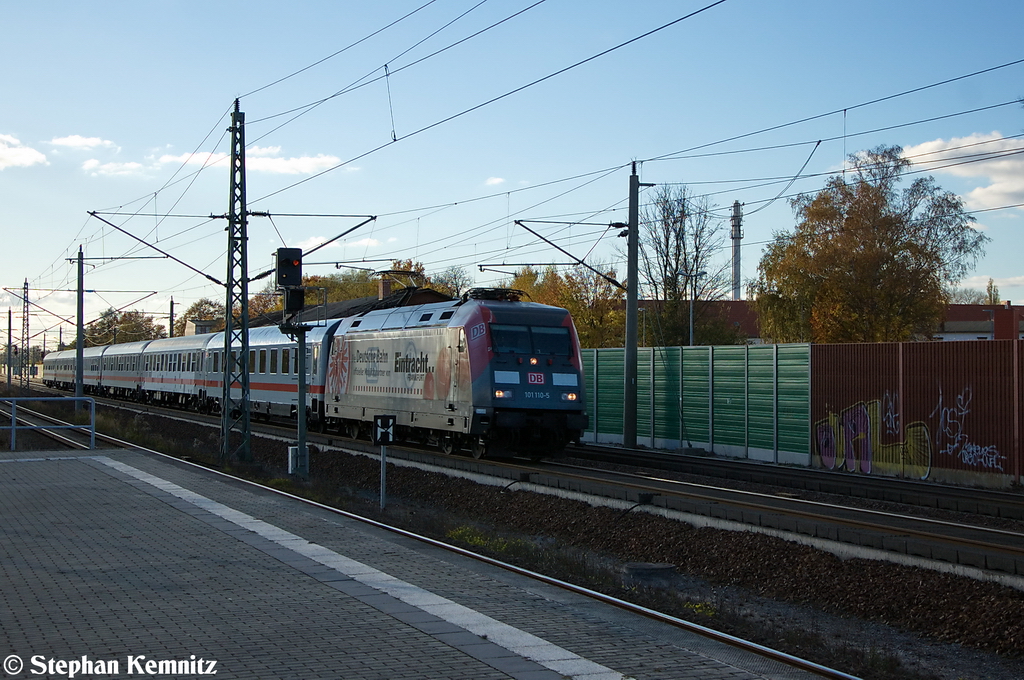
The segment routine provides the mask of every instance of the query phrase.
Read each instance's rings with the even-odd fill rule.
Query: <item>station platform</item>
[[[393,680],[411,678],[552,680],[673,679],[802,679],[816,676],[505,571],[179,461],[127,450],[80,453],[0,453],[0,678],[79,678],[131,676],[246,678],[312,678]]]

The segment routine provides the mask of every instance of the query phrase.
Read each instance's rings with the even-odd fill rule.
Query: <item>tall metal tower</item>
[[[251,460],[250,431],[250,404],[248,314],[247,233],[247,213],[245,193],[245,157],[244,114],[239,109],[239,102],[236,98],[230,130],[232,134],[230,167],[230,206],[228,216],[228,263],[226,289],[223,374],[222,415],[222,438],[221,461],[225,463],[235,458],[246,462]]]
[[[734,201],[733,208],[733,213],[731,218],[732,228],[731,234],[732,244],[732,281],[733,285],[732,296],[733,300],[741,300],[741,241],[743,237],[742,226],[742,204],[738,201]]]
[[[20,383],[23,388],[27,389],[29,385],[29,373],[31,369],[31,364],[29,350],[29,335],[30,331],[29,318],[29,283],[25,278],[23,290],[23,317],[21,341],[21,378]]]

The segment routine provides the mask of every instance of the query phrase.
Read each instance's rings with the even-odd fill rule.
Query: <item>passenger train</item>
[[[307,399],[304,410],[311,428],[342,432],[354,438],[366,433],[375,415],[396,414],[398,438],[435,444],[448,453],[468,448],[475,457],[523,455],[538,458],[558,453],[571,441],[577,441],[588,425],[579,340],[569,313],[565,309],[521,301],[519,292],[506,289],[474,289],[458,300],[372,310],[315,326],[306,334]],[[220,410],[223,391],[223,332],[88,348],[83,349],[83,388],[86,393],[182,407],[208,413]],[[276,327],[250,329],[248,361],[251,413],[257,419],[296,419],[298,412],[298,344]],[[67,349],[44,357],[43,380],[51,388],[74,389],[76,352]]]

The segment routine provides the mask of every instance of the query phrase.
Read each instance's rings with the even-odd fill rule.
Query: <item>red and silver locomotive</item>
[[[569,314],[565,309],[520,301],[518,292],[505,289],[474,289],[458,300],[369,310],[315,327],[307,337],[307,402],[304,410],[312,428],[340,431],[354,438],[367,430],[375,415],[396,414],[399,437],[438,444],[445,452],[467,449],[475,455],[541,457],[558,453],[588,426],[578,337]],[[223,333],[87,349],[85,392],[166,403],[207,411],[219,410],[223,383]],[[254,417],[297,418],[297,345],[276,328],[261,328],[250,331],[250,400]],[[52,352],[44,360],[43,378],[47,385],[69,388],[73,385],[75,351]]]

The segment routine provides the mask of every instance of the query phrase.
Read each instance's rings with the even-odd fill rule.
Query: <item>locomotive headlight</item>
[[[494,392],[494,397],[497,399],[510,399],[514,397],[513,390],[509,389],[496,389]]]
[[[574,392],[568,392],[566,393],[562,393],[561,398],[562,401],[570,402],[574,402],[578,400],[578,395]]]
[[[530,360],[530,364],[534,366],[538,364],[538,359],[535,357],[531,357]]]

